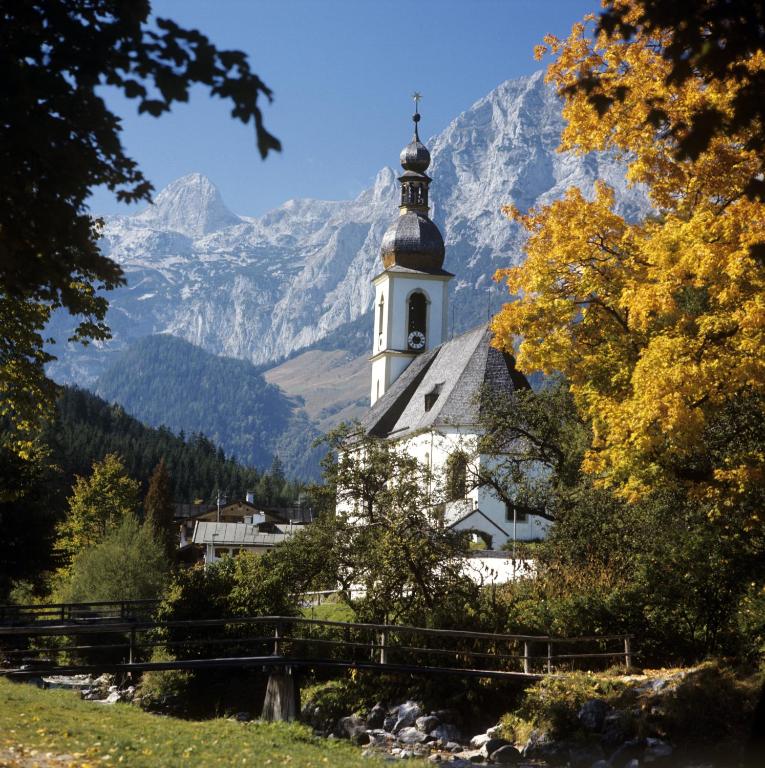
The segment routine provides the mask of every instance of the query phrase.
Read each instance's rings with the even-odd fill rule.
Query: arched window
[[[464,453],[458,451],[450,455],[447,460],[446,469],[446,490],[447,500],[452,501],[460,500],[465,498],[467,493],[467,470],[468,460]]]
[[[408,305],[408,315],[407,340],[408,348],[414,350],[424,350],[427,337],[426,329],[427,315],[427,300],[425,294],[420,291],[415,291],[410,295]]]
[[[380,299],[379,306],[379,313],[378,334],[382,335],[383,331],[384,305],[384,294],[382,294]]]

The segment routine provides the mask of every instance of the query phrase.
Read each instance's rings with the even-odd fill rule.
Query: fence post
[[[281,637],[280,628],[280,624],[276,624],[274,632],[274,646],[273,655],[276,656],[280,655],[280,635]]]
[[[129,635],[129,655],[128,662],[133,665],[134,662],[134,656],[135,634],[135,628],[131,627]]]
[[[547,673],[550,674],[552,673],[552,643],[548,641],[547,648]]]
[[[380,651],[379,664],[387,664],[387,630],[382,630],[380,637]]]
[[[525,674],[530,674],[530,655],[529,650],[530,650],[528,641],[524,641],[524,649],[523,666],[523,670]]]
[[[631,638],[627,635],[624,639],[624,649],[625,665],[628,671],[632,666],[632,661]]]

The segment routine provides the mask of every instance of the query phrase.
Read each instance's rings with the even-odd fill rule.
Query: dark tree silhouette
[[[94,298],[87,288],[97,283],[109,289],[123,281],[119,266],[98,251],[97,230],[85,204],[94,186],[104,185],[124,201],[150,200],[152,187],[133,160],[126,155],[120,141],[121,123],[96,90],[111,85],[136,101],[139,112],[157,116],[169,110],[174,102],[188,100],[190,84],[205,84],[212,95],[232,101],[232,116],[246,123],[254,122],[258,148],[262,157],[281,145],[264,127],[258,97],[271,98],[271,91],[250,68],[244,52],[218,50],[200,31],[184,29],[169,19],[150,19],[150,2],[142,0],[0,0],[0,71],[4,72],[0,89],[0,174],[4,191],[0,215],[0,290],[9,295],[60,304],[76,315],[84,312],[101,321],[107,304]]]
[[[171,480],[163,457],[155,468],[149,481],[149,486],[144,502],[144,522],[153,527],[168,556],[172,558],[177,547],[177,533],[174,523],[174,510]]]
[[[2,440],[21,456],[29,453],[36,422],[49,414],[55,392],[43,369],[52,356],[44,350],[44,329],[53,309],[64,308],[79,319],[71,340],[85,341],[110,337],[104,320],[109,303],[101,292],[125,283],[121,268],[98,249],[100,223],[91,217],[86,203],[95,187],[105,186],[123,201],[150,201],[152,186],[120,144],[121,120],[107,106],[98,89],[112,87],[136,102],[138,111],[158,117],[178,101],[187,101],[191,84],[205,85],[211,94],[232,102],[232,117],[254,125],[258,149],[262,157],[281,145],[264,127],[259,102],[261,98],[271,99],[271,91],[251,69],[244,52],[219,50],[200,31],[181,28],[173,20],[152,17],[149,0],[0,0],[0,182],[3,196],[0,211],[0,417],[8,417],[14,434]]]

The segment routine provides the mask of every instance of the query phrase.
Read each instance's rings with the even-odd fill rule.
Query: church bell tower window
[[[420,291],[416,291],[409,296],[408,310],[407,346],[410,350],[419,351],[425,349],[427,337],[426,332],[427,304],[427,300],[424,294]]]

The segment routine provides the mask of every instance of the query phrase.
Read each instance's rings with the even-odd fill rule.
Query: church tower
[[[430,153],[419,139],[418,128],[420,117],[417,107],[419,95],[415,93],[414,135],[412,141],[400,153],[400,162],[404,171],[399,178],[401,189],[400,214],[384,234],[381,249],[383,271],[374,278],[375,293],[372,365],[371,404],[375,404],[416,356],[443,343],[447,339],[448,299],[448,282],[454,275],[442,269],[445,253],[443,238],[438,228],[430,219],[428,197],[431,178],[425,173],[430,163]]]

